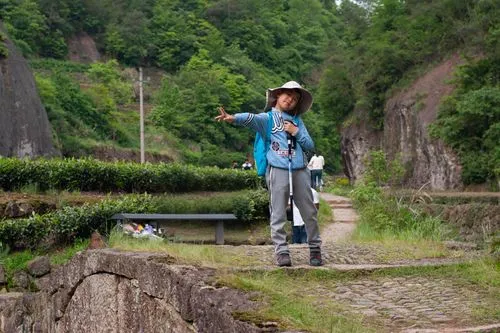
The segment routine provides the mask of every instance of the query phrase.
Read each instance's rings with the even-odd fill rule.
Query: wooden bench
[[[179,221],[183,220],[188,221],[215,221],[215,243],[218,245],[224,245],[224,221],[233,221],[238,220],[234,214],[142,214],[120,213],[112,216],[111,220],[117,220],[117,224],[121,224],[125,221],[155,221],[157,231],[159,221]]]

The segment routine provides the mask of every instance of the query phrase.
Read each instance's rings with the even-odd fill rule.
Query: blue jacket
[[[284,130],[284,121],[294,122],[294,117],[285,112],[279,111],[273,108],[272,111],[273,121],[273,125],[270,138],[270,148],[267,154],[268,164],[274,167],[284,169],[288,169],[288,147],[287,134]],[[295,123],[299,130],[295,137],[297,142],[295,150],[292,153],[292,169],[301,169],[306,168],[308,161],[304,151],[309,151],[314,150],[314,143],[307,130],[302,120],[298,117],[298,124]],[[268,112],[258,114],[248,113],[239,113],[235,114],[235,125],[248,127],[260,133],[264,139],[270,136],[266,133],[268,130]]]

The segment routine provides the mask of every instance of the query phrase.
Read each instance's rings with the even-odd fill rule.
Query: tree
[[[110,53],[127,64],[137,66],[143,64],[148,55],[150,36],[150,32],[148,27],[149,21],[142,12],[136,11],[130,11],[120,21],[118,24],[112,24],[107,27],[106,38],[106,50]]]

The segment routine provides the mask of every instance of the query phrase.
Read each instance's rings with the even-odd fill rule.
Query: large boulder
[[[0,59],[0,156],[11,157],[24,157],[55,156],[60,154],[54,146],[52,140],[52,133],[47,114],[40,100],[33,75],[28,64],[10,40],[5,41],[8,51],[8,56]],[[0,29],[5,35],[5,31],[0,21]]]

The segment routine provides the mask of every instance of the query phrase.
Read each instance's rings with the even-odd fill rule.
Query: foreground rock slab
[[[239,291],[227,288],[217,288],[210,283],[214,272],[209,269],[200,269],[192,266],[176,265],[175,260],[167,255],[140,253],[129,253],[108,249],[90,250],[77,254],[70,262],[36,281],[40,291],[33,293],[11,293],[0,295],[0,332],[78,332],[82,333],[109,332],[260,332],[264,330],[253,324],[234,319],[233,313],[255,309],[260,305],[249,300],[245,294]]]

